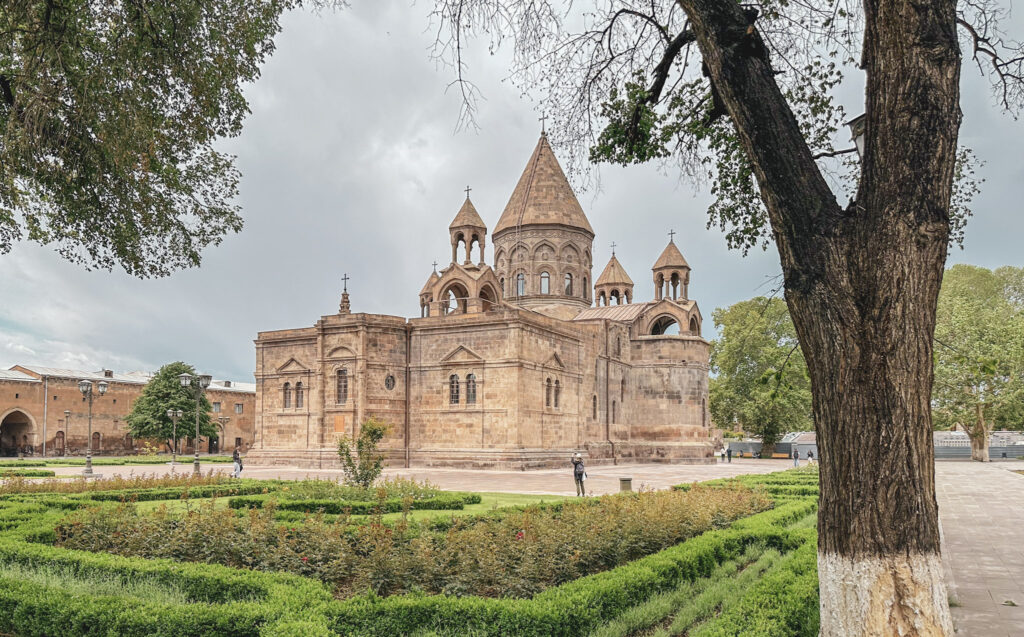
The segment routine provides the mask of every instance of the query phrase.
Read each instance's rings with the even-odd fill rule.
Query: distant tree
[[[273,50],[281,12],[298,4],[300,0],[167,0],[160,2],[85,2],[81,0],[25,0],[4,2],[0,11],[0,255],[22,239],[53,246],[63,258],[90,268],[112,269],[116,264],[135,277],[161,276],[179,268],[199,265],[201,250],[243,227],[235,198],[239,176],[233,157],[215,149],[217,140],[238,135],[248,110],[242,87],[258,78],[260,65]]]
[[[989,435],[993,429],[1021,429],[1024,425],[1024,293],[1024,268],[1003,267],[993,271],[972,265],[956,265],[945,272],[937,309],[935,341],[935,383],[933,393],[933,410],[936,428],[947,429],[960,424],[970,435],[973,460],[985,462],[989,459]]]
[[[709,408],[715,422],[723,428],[735,422],[762,439],[763,452],[769,455],[783,432],[812,430],[810,383],[806,367],[785,301],[777,298],[756,297],[713,312],[713,319],[720,336],[712,342],[711,359],[711,378]]]
[[[369,418],[361,425],[359,434],[354,441],[347,436],[340,439],[338,450],[342,464],[345,482],[351,485],[369,489],[378,478],[383,471],[384,455],[378,449],[378,445],[388,432],[389,426],[384,422],[374,418]]]
[[[133,437],[173,441],[174,422],[167,415],[168,409],[181,410],[183,414],[177,425],[176,431],[178,440],[195,435],[196,401],[193,387],[182,387],[179,378],[183,372],[195,375],[195,368],[183,362],[175,362],[163,366],[144,388],[126,419],[129,430]],[[199,424],[200,436],[209,438],[217,435],[217,431],[210,418],[211,405],[204,393],[200,402]]]

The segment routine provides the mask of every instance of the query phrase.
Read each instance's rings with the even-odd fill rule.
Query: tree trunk
[[[989,438],[987,426],[984,417],[984,405],[980,402],[976,404],[976,421],[973,427],[969,431],[969,437],[971,444],[971,457],[973,461],[986,462],[990,462],[989,447]]]
[[[930,404],[933,375],[932,345],[937,301],[949,234],[949,210],[960,116],[958,87],[960,63],[953,1],[866,0],[863,67],[867,78],[867,126],[857,198],[842,210],[820,172],[777,83],[759,34],[749,30],[738,5],[714,0],[677,0],[689,17],[709,75],[753,165],[769,216],[784,272],[786,297],[812,381],[813,407],[821,465],[818,547],[822,637],[953,635],[940,555]]]

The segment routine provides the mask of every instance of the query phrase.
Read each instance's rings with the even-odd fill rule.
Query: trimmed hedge
[[[354,515],[367,515],[379,510],[385,513],[401,512],[406,504],[400,499],[389,499],[381,501],[355,501],[303,499],[299,500],[277,499],[278,493],[266,495],[232,497],[229,501],[229,507],[237,509],[262,508],[267,501],[275,499],[277,510],[314,513],[320,511],[327,514],[341,514],[348,512]],[[458,494],[456,495],[446,495],[418,500],[411,500],[411,510],[462,510],[466,504],[479,504],[482,497],[478,494]]]
[[[57,587],[0,577],[0,630],[28,637],[62,635],[103,636],[116,635],[128,637],[193,635],[226,636],[277,636],[290,634],[281,630],[301,616],[311,616],[314,627],[319,619],[322,631],[311,630],[305,636],[328,635],[323,611],[331,600],[329,592],[319,583],[300,576],[243,571],[211,564],[187,564],[164,560],[147,560],[63,549],[4,540],[0,544],[0,564],[61,566],[82,574],[94,573],[151,580],[176,586],[198,602],[184,605],[157,603],[130,598],[103,595],[85,596],[71,594]]]
[[[725,610],[715,619],[689,633],[693,637],[727,637],[739,635],[754,637],[816,637],[819,632],[819,599],[815,534],[810,530],[805,530],[805,543],[798,548],[777,567],[772,569],[758,580],[736,604]]]
[[[155,456],[100,457],[92,457],[93,466],[118,466],[166,464],[171,456],[162,454]],[[0,460],[0,467],[34,467],[57,466],[83,466],[87,463],[85,458],[48,458],[46,459],[22,459]],[[232,463],[232,456],[220,455],[216,456],[200,456],[201,463]],[[179,455],[186,465],[195,457]]]
[[[684,580],[692,581],[709,575],[716,566],[739,555],[753,542],[762,542],[783,552],[792,550],[807,540],[807,534],[783,529],[778,525],[804,517],[816,509],[815,502],[801,501],[743,519],[728,529],[708,532],[665,550],[612,570],[581,578],[557,587],[548,589],[531,599],[488,599],[476,597],[424,596],[361,597],[338,602],[328,608],[332,630],[342,635],[389,635],[406,634],[425,629],[448,635],[472,633],[483,635],[566,636],[584,635],[652,595],[675,587]]]
[[[51,470],[39,469],[12,469],[0,468],[0,479],[8,477],[55,477],[55,472]]]

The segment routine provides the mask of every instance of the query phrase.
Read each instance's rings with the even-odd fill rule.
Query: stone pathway
[[[619,477],[631,477],[633,489],[664,489],[676,484],[730,477],[753,473],[767,473],[792,468],[792,461],[741,459],[734,458],[732,462],[707,465],[626,464],[620,465],[600,465],[587,469],[588,478],[585,483],[588,494],[600,495],[619,491]],[[384,471],[386,476],[400,476],[427,481],[443,489],[486,492],[575,495],[571,464],[567,461],[566,469],[556,469],[525,471],[488,471],[439,468],[389,468]],[[292,467],[246,466],[243,475],[248,478],[265,479],[339,479],[342,474],[336,470],[303,469]],[[166,464],[153,465],[110,466],[94,467],[94,471],[108,477],[115,475],[165,474],[172,469]],[[231,464],[212,463],[201,464],[202,472],[230,473]],[[82,467],[50,467],[58,475],[81,475]],[[191,472],[193,466],[190,461],[175,467],[176,474]]]
[[[937,494],[943,537],[943,551],[951,599],[956,600],[952,612],[958,636],[977,637],[1024,637],[1024,476],[1012,470],[1024,470],[1024,461],[986,463],[943,461],[936,463]]]

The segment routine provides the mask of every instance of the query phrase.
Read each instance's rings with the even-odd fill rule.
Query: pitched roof
[[[448,228],[453,229],[460,227],[470,227],[486,229],[486,226],[476,210],[468,196]]]
[[[424,294],[429,292],[440,277],[436,271],[432,271],[432,272],[427,281],[421,290],[419,294]]]
[[[8,380],[28,382],[40,382],[37,378],[16,370],[0,370],[0,380]]]
[[[607,320],[621,322],[632,322],[654,303],[637,303],[609,306],[592,307],[584,310],[571,320],[577,321],[596,320]]]
[[[546,135],[542,134],[492,234],[517,226],[538,225],[561,225],[583,229],[593,234],[593,230],[549,144]]]
[[[657,269],[665,267],[689,268],[690,267],[674,242],[670,240],[669,244],[665,248],[656,262],[652,269]]]
[[[633,285],[633,282],[615,256],[613,254],[608,263],[594,285],[617,284]]]

